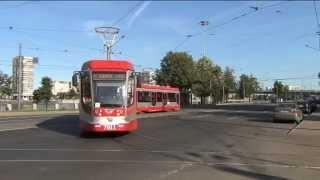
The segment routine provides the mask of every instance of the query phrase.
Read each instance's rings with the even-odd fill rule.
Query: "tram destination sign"
[[[126,74],[124,73],[94,73],[93,76],[93,80],[125,80],[126,78]]]

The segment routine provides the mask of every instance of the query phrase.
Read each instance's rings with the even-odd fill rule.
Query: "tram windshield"
[[[125,81],[95,81],[94,85],[95,97],[95,104],[99,104],[100,107],[116,107],[123,106],[124,104],[124,97],[125,85]]]
[[[105,74],[94,74],[93,78],[94,102],[95,106],[102,107],[119,107],[124,106],[126,90],[125,85],[125,74],[109,74],[103,73]]]

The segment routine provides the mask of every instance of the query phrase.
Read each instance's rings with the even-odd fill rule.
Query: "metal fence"
[[[51,101],[48,103],[47,104],[42,102],[43,103],[37,103],[37,104],[31,101],[24,101],[21,103],[21,107],[20,111],[60,111],[67,110],[69,111],[78,110],[78,102],[76,101],[71,102],[55,101]],[[0,112],[18,111],[18,102],[14,100],[0,100]]]

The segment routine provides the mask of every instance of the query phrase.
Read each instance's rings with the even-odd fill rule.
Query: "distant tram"
[[[180,110],[180,96],[179,89],[174,87],[154,85],[144,84],[137,84],[137,73],[134,72],[133,64],[124,60],[92,60],[85,62],[82,66],[81,71],[76,71],[71,79],[74,86],[79,86],[80,91],[79,114],[81,133],[94,132],[130,132],[136,130],[138,127],[138,122],[136,114],[140,112],[176,111]]]
[[[137,97],[137,110],[139,113],[146,112],[155,112],[172,111],[176,111],[180,110],[180,96],[179,89],[177,88],[172,87],[168,86],[163,86],[147,84],[142,84],[141,87],[140,87],[136,89]]]

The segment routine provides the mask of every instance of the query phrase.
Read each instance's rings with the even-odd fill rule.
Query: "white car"
[[[274,111],[273,118],[274,122],[278,122],[282,120],[283,121],[290,121],[290,120],[294,121],[298,123],[303,120],[303,113],[299,107],[296,103],[280,103],[282,104],[278,104]]]

